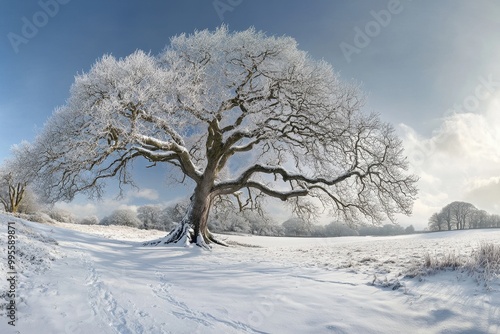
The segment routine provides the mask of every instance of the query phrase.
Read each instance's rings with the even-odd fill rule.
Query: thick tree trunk
[[[208,229],[208,219],[210,211],[212,198],[209,190],[199,185],[192,196],[190,205],[183,219],[179,223],[166,237],[153,241],[145,243],[144,246],[153,246],[169,244],[176,244],[186,246],[193,244],[207,249],[210,248],[209,244],[213,242],[222,245],[227,246],[226,244],[216,239]]]
[[[222,142],[222,135],[218,130],[218,126],[216,120],[210,127],[209,135],[207,139],[207,165],[203,174],[197,183],[194,193],[191,197],[191,202],[186,214],[177,227],[168,234],[165,238],[147,243],[144,245],[152,245],[169,244],[173,243],[186,245],[195,244],[201,247],[208,249],[211,242],[227,246],[227,245],[219,241],[212,235],[208,229],[208,219],[213,198],[212,192],[216,177],[220,167],[218,164],[222,156],[221,150]]]
[[[24,184],[18,183],[17,186],[9,186],[9,199],[10,203],[9,207],[6,211],[13,213],[17,213],[19,209],[21,202],[23,199],[26,185]]]
[[[17,213],[20,203],[16,199],[17,196],[15,194],[11,196],[10,211],[12,213]]]

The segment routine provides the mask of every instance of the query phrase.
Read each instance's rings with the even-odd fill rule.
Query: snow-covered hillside
[[[500,230],[477,230],[390,237],[354,237],[327,239],[257,237],[253,236],[221,236],[234,245],[230,248],[217,247],[210,252],[195,248],[166,247],[154,248],[140,247],[140,242],[157,238],[165,233],[156,231],[141,231],[124,227],[83,226],[66,224],[44,225],[0,215],[0,237],[3,245],[0,256],[0,266],[5,278],[10,270],[7,257],[8,222],[14,222],[16,241],[15,269],[17,273],[15,327],[8,325],[7,311],[9,280],[0,281],[1,313],[0,333],[308,333],[500,333],[500,287],[498,277],[485,284],[459,270],[441,271],[436,274],[411,279],[403,277],[417,263],[423,263],[426,254],[437,257],[455,252],[457,257],[468,256],[483,241],[500,244]]]

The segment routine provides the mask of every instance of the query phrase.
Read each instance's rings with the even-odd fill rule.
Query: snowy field
[[[140,247],[140,242],[162,237],[164,232],[138,230],[119,226],[44,225],[0,215],[0,235],[1,241],[0,267],[6,278],[8,270],[7,251],[7,222],[15,222],[17,284],[15,288],[17,308],[15,327],[8,325],[5,291],[9,289],[7,279],[2,279],[0,285],[1,318],[0,333],[121,333],[426,333],[500,333],[500,279],[496,277],[486,283],[460,270],[449,270],[412,278],[405,277],[417,263],[423,263],[426,254],[437,257],[451,253],[467,258],[481,242],[500,244],[500,230],[478,230],[386,237],[351,237],[324,239],[241,236],[220,236],[234,245],[230,248],[217,247],[210,252],[194,248],[167,247],[151,248]]]

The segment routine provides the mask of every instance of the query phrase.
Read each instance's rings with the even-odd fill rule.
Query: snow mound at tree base
[[[205,240],[201,235],[197,235],[196,242],[191,241],[193,240],[194,230],[190,225],[186,224],[178,224],[169,234],[165,236],[165,237],[142,243],[143,246],[173,246],[190,247],[195,245],[204,249],[208,250],[212,249],[210,242],[217,244],[222,246],[229,247],[229,245],[215,237],[212,233],[209,232],[210,240]]]

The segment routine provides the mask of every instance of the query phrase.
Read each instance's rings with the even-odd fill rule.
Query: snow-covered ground
[[[5,278],[9,270],[7,259],[7,222],[15,222],[17,284],[15,288],[17,308],[15,327],[8,324],[6,304],[8,297],[0,298],[1,310],[0,333],[229,333],[500,333],[500,282],[498,277],[485,284],[459,270],[440,271],[433,275],[410,278],[403,277],[417,263],[423,263],[426,252],[437,257],[451,252],[467,257],[483,241],[500,244],[500,230],[476,230],[389,237],[354,237],[323,239],[240,236],[221,236],[234,245],[230,248],[216,247],[210,252],[195,248],[168,247],[150,248],[141,247],[139,242],[162,237],[164,232],[139,230],[123,227],[84,226],[67,224],[45,225],[25,221],[0,214],[0,266]],[[3,278],[0,283],[0,295],[9,290],[8,281]]]

